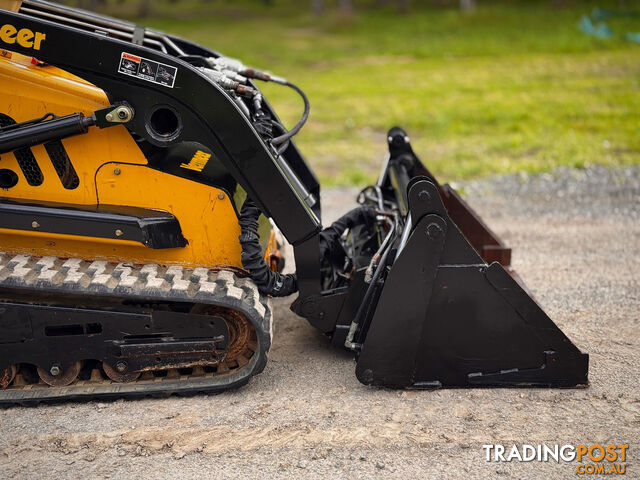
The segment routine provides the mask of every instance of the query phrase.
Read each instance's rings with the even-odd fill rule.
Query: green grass
[[[318,19],[292,1],[276,0],[272,9],[246,0],[235,3],[210,1],[204,10],[200,2],[182,2],[183,8],[156,3],[156,17],[143,21],[151,26],[177,34],[286,77],[303,88],[312,101],[312,115],[296,141],[325,184],[361,184],[374,178],[385,151],[385,132],[396,123],[408,130],[416,151],[436,175],[447,181],[516,171],[539,172],[563,165],[583,168],[591,164],[619,165],[640,163],[640,46],[620,39],[600,40],[584,35],[577,27],[580,17],[596,6],[619,9],[619,2],[565,2],[562,8],[553,7],[554,2],[494,2],[479,0],[480,8],[469,14],[453,9],[414,6],[409,14],[399,15],[392,9],[360,8],[356,14],[345,19],[333,11]],[[295,94],[278,86],[266,85],[264,91],[288,125],[294,124],[302,106]],[[619,32],[640,31],[640,18],[610,22]]]

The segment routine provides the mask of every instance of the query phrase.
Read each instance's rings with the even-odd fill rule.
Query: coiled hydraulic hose
[[[348,212],[337,220],[329,227],[323,230],[320,234],[320,258],[325,259],[330,257],[334,245],[337,245],[342,234],[347,230],[359,225],[366,225],[370,230],[376,219],[376,211],[374,207],[370,206],[360,206]]]
[[[287,296],[298,291],[297,277],[294,273],[285,275],[271,270],[264,259],[259,242],[258,227],[258,221],[261,211],[248,196],[241,208],[239,222],[241,232],[239,239],[242,249],[241,259],[243,267],[247,270],[261,293],[277,297]],[[320,258],[327,258],[345,231],[358,225],[373,225],[376,218],[376,209],[369,206],[361,206],[347,213],[319,234]]]
[[[284,275],[278,272],[273,272],[269,267],[264,259],[259,242],[258,227],[258,221],[261,211],[248,196],[241,209],[239,221],[241,232],[239,238],[242,248],[241,260],[244,268],[249,271],[251,277],[261,293],[276,297],[287,296],[298,291],[297,276],[293,274]]]

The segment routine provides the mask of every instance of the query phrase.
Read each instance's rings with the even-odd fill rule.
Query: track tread
[[[18,389],[12,388],[0,391],[0,404],[30,404],[43,402],[100,398],[138,398],[151,395],[187,394],[225,390],[246,384],[250,377],[262,371],[266,363],[266,355],[270,347],[272,332],[272,318],[270,298],[261,294],[251,279],[240,277],[230,270],[199,267],[191,268],[176,265],[165,267],[155,264],[137,265],[123,262],[119,263],[98,260],[88,261],[76,258],[67,259],[49,256],[12,255],[0,251],[0,288],[7,291],[33,292],[35,298],[42,293],[51,293],[98,296],[161,302],[178,301],[216,305],[234,309],[246,315],[255,328],[259,346],[252,362],[246,367],[218,377],[196,377],[192,380],[166,379],[128,384],[76,384],[66,387],[33,388],[31,384]]]

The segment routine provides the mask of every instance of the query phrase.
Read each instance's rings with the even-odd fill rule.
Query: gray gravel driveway
[[[637,458],[640,434],[640,167],[623,169],[560,170],[537,176],[511,176],[460,184],[468,200],[514,250],[513,265],[550,316],[580,349],[590,354],[590,387],[585,389],[456,389],[425,392],[365,388],[355,379],[353,358],[331,347],[328,340],[288,310],[288,300],[276,301],[275,340],[266,371],[239,390],[211,396],[0,409],[0,478],[46,478],[365,478],[574,478],[575,464],[539,463],[485,463],[482,444],[631,443],[626,478],[640,478],[640,463]],[[323,194],[327,222],[352,207],[355,191],[333,189]]]

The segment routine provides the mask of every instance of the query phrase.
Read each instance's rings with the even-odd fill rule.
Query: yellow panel
[[[90,133],[69,138],[62,142],[80,180],[79,188],[68,190],[63,187],[44,148],[40,146],[33,147],[32,151],[43,173],[44,181],[40,186],[28,186],[13,154],[3,154],[0,160],[0,168],[9,168],[18,174],[19,180],[16,186],[8,190],[0,190],[0,197],[20,198],[78,204],[97,204],[94,174],[102,164],[115,161],[146,165],[146,160],[133,139],[123,125],[103,129],[91,128]],[[62,116],[78,112],[88,115],[109,105],[108,99],[102,90],[56,67],[32,65],[30,58],[12,52],[10,56],[0,56],[0,111],[19,122],[41,117],[49,112]]]
[[[193,266],[212,266],[221,265],[241,267],[238,219],[229,198],[221,190],[148,168],[146,159],[124,126],[117,126],[101,130],[93,127],[88,134],[72,137],[62,141],[80,181],[79,187],[71,191],[64,188],[44,147],[40,145],[31,148],[45,179],[40,187],[28,185],[13,154],[4,154],[0,159],[0,168],[9,168],[18,174],[19,182],[14,188],[0,191],[0,198],[7,198],[88,205],[127,205],[168,211],[178,218],[189,246],[182,248],[154,250],[134,242],[0,229],[0,250],[9,252],[139,263],[179,264]],[[50,112],[60,116],[80,112],[89,116],[96,110],[110,105],[103,91],[87,82],[55,67],[32,65],[30,57],[11,52],[0,55],[0,112],[8,115],[18,122],[40,117]],[[113,174],[117,167],[121,175]]]
[[[100,203],[106,205],[126,205],[168,211],[178,218],[188,244],[185,248],[165,249],[151,249],[133,242],[30,232],[24,233],[0,229],[0,244],[3,250],[15,253],[23,253],[138,263],[156,263],[164,265],[178,264],[189,266],[215,266],[219,265],[241,267],[241,248],[238,238],[240,231],[236,214],[229,197],[221,190],[141,166],[112,163],[102,167],[97,174],[98,191]],[[121,174],[114,174],[118,168]]]
[[[20,8],[22,1],[23,0],[0,0],[0,9],[4,9],[9,10],[14,12],[18,12]]]

